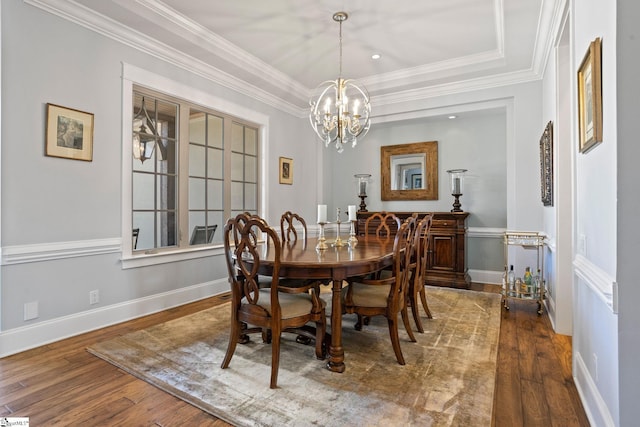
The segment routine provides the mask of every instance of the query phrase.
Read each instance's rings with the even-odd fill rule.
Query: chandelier
[[[340,57],[338,79],[322,82],[314,92],[310,100],[310,112],[309,117],[311,125],[318,137],[324,142],[327,148],[332,142],[339,153],[343,152],[343,144],[350,144],[355,148],[358,137],[364,137],[370,128],[370,113],[371,109],[369,96],[364,86],[358,84],[355,80],[342,78],[342,22],[348,19],[348,14],[344,12],[336,12],[333,16],[333,20],[339,23]]]

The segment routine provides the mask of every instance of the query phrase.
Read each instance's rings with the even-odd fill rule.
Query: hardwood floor
[[[228,424],[124,372],[110,364],[88,353],[85,349],[87,345],[182,316],[217,305],[227,300],[229,296],[218,296],[113,326],[0,359],[0,417],[28,417],[32,426],[53,425],[111,426],[115,425],[138,426],[228,426]],[[553,333],[547,315],[537,316],[537,304],[526,301],[511,301],[509,311],[503,310],[500,337],[494,406],[493,426],[500,427],[524,426],[585,426],[589,425],[571,376],[571,338]],[[495,291],[495,287],[473,286],[475,290]]]

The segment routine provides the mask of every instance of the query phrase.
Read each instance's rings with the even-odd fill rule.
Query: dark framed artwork
[[[540,141],[540,163],[541,185],[541,199],[544,206],[553,206],[553,125],[551,121],[549,121],[545,128]]]
[[[602,141],[602,92],[601,69],[601,38],[597,38],[591,42],[588,50],[578,70],[578,111],[579,133],[579,149],[580,153],[585,153]]]
[[[412,189],[421,189],[422,187],[422,175],[420,174],[414,174],[411,176],[412,180]]]
[[[46,155],[49,156],[88,161],[92,161],[94,116],[93,114],[53,104],[48,103],[46,117]]]
[[[293,159],[288,158],[284,157],[279,157],[279,184],[287,184],[291,185],[293,182]]]

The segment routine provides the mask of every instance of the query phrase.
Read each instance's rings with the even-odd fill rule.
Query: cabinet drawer
[[[458,221],[452,220],[433,219],[435,220],[432,220],[431,227],[436,228],[453,228],[457,226],[457,222]]]

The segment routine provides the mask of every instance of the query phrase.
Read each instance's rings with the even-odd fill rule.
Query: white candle
[[[354,116],[357,116],[358,114],[359,102],[360,101],[356,99],[354,102],[353,112]]]
[[[453,190],[452,194],[461,194],[460,189],[460,178],[458,177],[454,177],[453,182]]]
[[[320,223],[326,223],[327,221],[327,205],[318,205],[317,210],[317,222]]]
[[[330,111],[331,99],[329,98],[327,98],[325,104],[325,113],[327,113],[327,115]]]
[[[348,208],[348,213],[349,221],[356,221],[356,206],[354,205],[349,205]]]
[[[365,196],[366,194],[366,181],[362,180],[359,183],[359,196]]]

